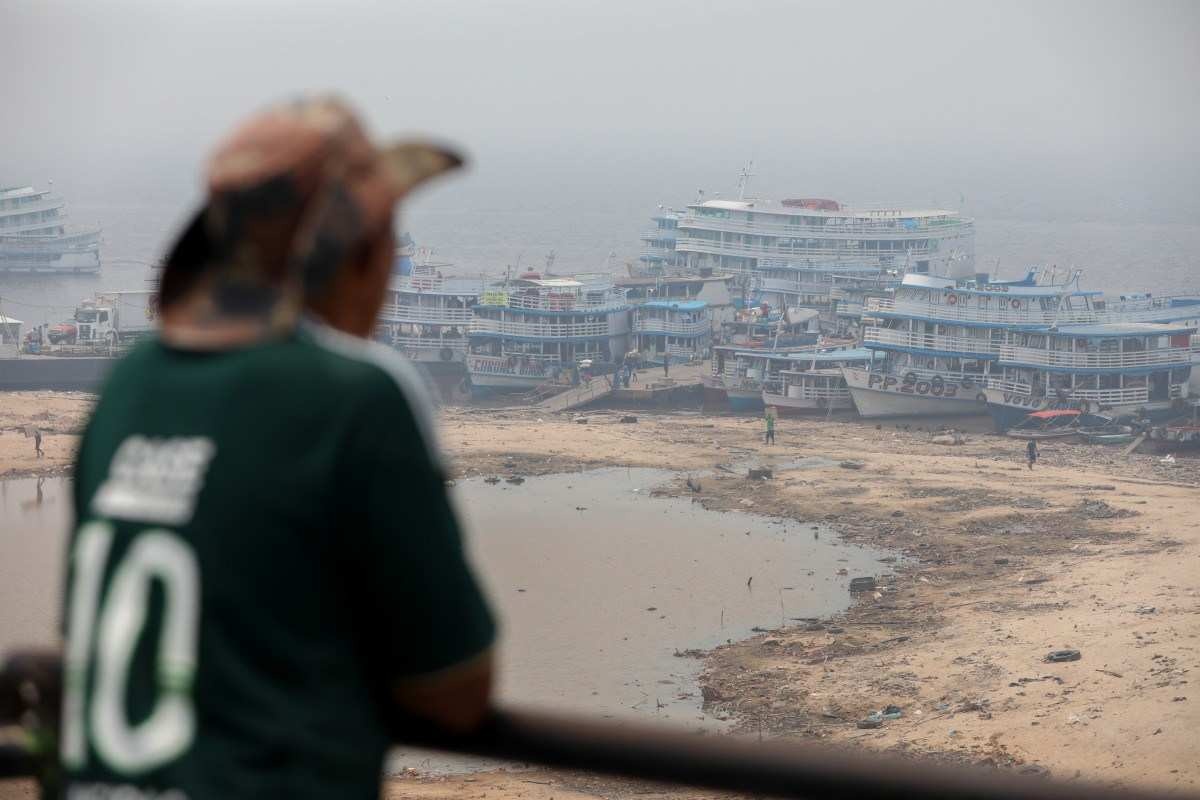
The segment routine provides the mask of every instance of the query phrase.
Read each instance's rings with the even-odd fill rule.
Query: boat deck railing
[[[680,237],[676,243],[676,251],[759,258],[764,257],[793,257],[805,259],[852,259],[859,261],[866,257],[882,259],[903,259],[908,255],[917,258],[939,254],[939,244],[935,242],[926,247],[910,247],[905,250],[877,251],[869,250],[862,246],[862,239],[848,238],[841,247],[830,247],[776,243],[772,245],[761,245],[739,244],[695,237]]]
[[[1147,403],[1151,400],[1149,387],[1131,387],[1118,389],[1076,389],[1068,390],[1068,399],[1093,401],[1101,406],[1114,406]],[[1035,397],[1034,388],[1029,384],[990,377],[986,382],[986,388],[997,390],[1024,397]],[[1183,396],[1183,386],[1172,384],[1169,399],[1177,399]],[[1040,395],[1052,397],[1054,395],[1047,395],[1039,388]]]
[[[662,318],[650,317],[643,317],[639,315],[634,322],[634,331],[641,333],[658,333],[679,336],[697,336],[710,335],[712,330],[711,320],[703,320],[691,322],[670,321]]]
[[[966,356],[998,356],[1005,345],[985,338],[963,337],[912,332],[870,326],[864,331],[863,342],[865,346],[878,345],[886,348],[890,347],[929,351],[960,353]]]
[[[846,224],[828,223],[820,225],[799,225],[770,221],[766,216],[753,220],[743,220],[705,215],[688,215],[679,220],[678,229],[700,229],[768,236],[808,238],[830,238],[894,240],[918,239],[968,233],[973,229],[973,221],[955,217],[906,225],[895,219],[877,219],[847,218]]]
[[[527,355],[491,356],[468,353],[466,357],[467,367],[469,373],[534,378],[544,377],[553,373],[561,364],[561,359],[557,356]]]
[[[474,318],[474,312],[469,308],[446,308],[428,307],[404,304],[388,303],[382,306],[379,317],[381,321],[426,324],[451,325],[469,325]]]
[[[1004,345],[1000,347],[998,360],[1002,363],[1068,370],[1110,369],[1115,370],[1157,367],[1167,368],[1188,366],[1192,363],[1193,347],[1169,347],[1137,351],[1117,352],[1081,352],[1061,351]]]
[[[594,337],[606,337],[614,334],[613,328],[607,321],[595,322],[561,322],[552,317],[541,317],[537,321],[517,322],[481,317],[474,320],[472,327],[472,333],[487,333],[508,336],[544,339]]]
[[[1200,318],[1200,305],[1190,306],[1173,305],[1168,302],[1149,304],[1136,303],[1128,305],[1119,304],[1102,309],[1046,310],[1040,308],[1012,307],[1012,300],[1023,301],[1015,297],[1009,298],[999,293],[996,298],[1009,301],[995,308],[985,309],[962,303],[952,305],[906,301],[889,298],[867,298],[866,309],[868,314],[876,313],[921,319],[934,319],[1003,325],[1035,325],[1039,326],[1168,321],[1187,317],[1189,310]]]

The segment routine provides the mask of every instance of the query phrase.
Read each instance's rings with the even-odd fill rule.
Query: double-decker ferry
[[[407,240],[397,254],[384,304],[380,311],[376,338],[391,345],[407,357],[433,371],[455,371],[460,373],[464,368],[467,345],[474,316],[473,310],[487,286],[483,278],[446,277],[442,272],[452,265],[431,261],[429,251],[418,252],[415,264],[411,252],[411,242]]]
[[[1177,415],[1185,407],[1196,348],[1192,345],[1197,325],[1147,322],[1130,322],[1083,325],[1065,325],[1043,330],[1014,330],[998,351],[989,376],[978,397],[986,406],[998,431],[1005,431],[1033,411],[1068,407],[1106,416],[1158,420]]]
[[[567,278],[522,277],[488,288],[474,307],[474,320],[468,342],[467,369],[473,391],[527,391],[553,380],[568,380],[581,363],[590,362],[594,368],[617,363],[628,353],[630,333],[630,305],[623,290],[614,287],[611,276],[578,275]]]
[[[853,410],[854,405],[842,371],[844,367],[863,367],[882,354],[863,348],[852,348],[791,354],[787,368],[779,370],[776,377],[769,378],[763,383],[762,400],[766,406],[773,406],[783,415]]]
[[[633,307],[633,348],[638,352],[643,363],[660,364],[667,360],[678,363],[706,359],[710,356],[713,326],[711,310],[706,302],[699,300],[651,300]]]
[[[64,200],[47,190],[39,190],[29,186],[0,187],[0,273],[27,273],[42,274],[97,273],[101,270],[100,249],[101,229],[93,227],[68,227]]]
[[[856,406],[863,417],[978,414],[987,410],[982,391],[1001,362],[1002,354],[1026,333],[1048,331],[1073,324],[1172,323],[1195,319],[1200,313],[1200,300],[1194,297],[1155,298],[1144,295],[1105,302],[1102,292],[1080,290],[1078,272],[1063,284],[1038,284],[1033,270],[1017,281],[966,281],[912,274],[906,275],[891,297],[868,299],[865,314],[869,321],[863,332],[863,345],[886,355],[868,369],[848,368],[843,371]]]

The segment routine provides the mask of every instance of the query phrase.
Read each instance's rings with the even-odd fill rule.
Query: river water
[[[706,648],[751,635],[753,627],[774,628],[791,618],[826,616],[847,607],[849,577],[885,573],[881,552],[842,543],[830,530],[746,513],[710,512],[687,499],[649,497],[652,488],[672,478],[671,473],[644,469],[610,468],[586,472],[527,478],[522,485],[464,480],[453,489],[453,497],[468,532],[471,556],[502,621],[499,696],[504,702],[620,718],[657,719],[691,727],[721,727],[703,714],[696,681],[700,660],[675,655],[677,651]],[[54,642],[63,562],[63,541],[69,522],[70,479],[27,479],[0,481],[0,651],[16,646]],[[458,769],[465,764],[417,753],[397,753],[395,765],[418,763],[427,768]]]

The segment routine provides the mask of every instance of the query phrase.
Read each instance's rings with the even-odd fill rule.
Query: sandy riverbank
[[[1189,688],[1190,670],[1200,667],[1200,520],[1195,513],[1200,464],[1165,467],[1153,456],[1120,457],[1120,449],[1048,444],[1036,471],[1024,469],[1021,443],[977,431],[958,447],[933,444],[927,431],[853,421],[781,420],[777,446],[760,445],[761,421],[747,418],[637,412],[637,424],[620,424],[618,412],[587,412],[587,423],[524,411],[448,409],[442,413],[442,439],[457,475],[524,475],[611,465],[673,468],[698,476],[698,494],[678,482],[665,491],[689,495],[710,508],[771,514],[834,525],[848,539],[904,552],[903,562],[879,565],[880,591],[863,594],[850,612],[819,624],[801,623],[703,654],[706,707],[744,731],[836,742],[1101,782],[1195,791],[1200,768],[1193,732],[1200,721],[1200,695]],[[82,396],[6,395],[0,435],[0,474],[63,469],[87,403]],[[494,772],[461,779],[408,775],[389,781],[389,798],[628,796],[646,789],[570,775]],[[11,430],[37,415],[43,431],[53,431],[45,460],[31,464],[32,444]],[[874,730],[860,730],[854,722],[888,703],[902,707],[905,716]],[[1041,662],[1048,650],[1079,648],[1083,659],[1059,665]],[[750,482],[743,471],[749,463],[773,467],[773,479]]]

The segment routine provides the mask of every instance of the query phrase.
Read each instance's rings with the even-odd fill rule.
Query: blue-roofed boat
[[[854,405],[842,372],[843,367],[864,367],[883,354],[864,348],[841,349],[790,354],[787,368],[779,370],[778,375],[764,382],[762,400],[765,405],[776,407],[780,414],[826,413],[834,411],[853,410]]]
[[[867,369],[847,368],[844,373],[857,408],[864,417],[975,414],[986,412],[989,401],[984,391],[1004,369],[1000,358],[1012,348],[1029,348],[1022,336],[1044,334],[1061,326],[1151,323],[1166,324],[1193,321],[1200,316],[1200,299],[1193,296],[1166,297],[1134,296],[1107,303],[1102,292],[1081,290],[1077,272],[1064,283],[1039,284],[1033,270],[1017,281],[959,281],[927,275],[907,274],[889,298],[868,299],[865,314],[870,321],[864,331],[863,346],[886,353],[884,360]],[[1021,384],[1034,392],[1036,384]]]
[[[1030,412],[1072,408],[1116,418],[1125,416],[1158,421],[1178,414],[1186,405],[1196,349],[1192,341],[1197,329],[1195,324],[1142,322],[1066,325],[1039,331],[1023,330],[1011,332],[1005,344],[999,348],[985,387],[980,394],[997,429],[1003,431],[1021,422]]]
[[[712,312],[707,302],[700,300],[650,300],[633,307],[633,347],[638,352],[642,363],[661,364],[667,359],[674,363],[706,359],[710,356],[712,340]]]

